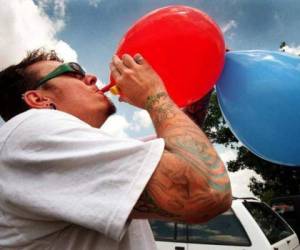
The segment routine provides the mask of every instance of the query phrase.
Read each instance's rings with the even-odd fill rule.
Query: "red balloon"
[[[213,87],[220,75],[224,66],[225,46],[222,32],[215,22],[205,13],[197,9],[180,5],[166,7],[150,12],[139,20],[130,28],[121,41],[117,50],[116,54],[120,56],[127,53],[133,56],[137,53],[141,53],[146,60],[150,63],[163,80],[169,94],[175,103],[180,107],[186,106],[198,100],[210,91]]]

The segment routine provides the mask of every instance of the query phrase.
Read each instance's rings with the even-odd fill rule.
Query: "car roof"
[[[260,202],[260,200],[254,197],[234,197],[231,199],[235,200],[239,200],[250,201],[248,200]]]

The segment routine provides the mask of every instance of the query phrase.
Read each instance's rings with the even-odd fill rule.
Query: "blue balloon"
[[[245,51],[227,52],[224,69],[216,87],[219,104],[224,117],[228,123],[231,130],[241,143],[253,153],[266,160],[275,163],[290,166],[300,166],[300,57],[292,56],[279,52],[255,50],[253,51]]]

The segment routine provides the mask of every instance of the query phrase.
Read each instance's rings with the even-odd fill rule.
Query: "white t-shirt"
[[[154,171],[161,157],[164,147],[164,140],[158,139],[146,142],[130,139],[116,139],[92,127],[73,116],[56,110],[36,110],[32,109],[17,116],[0,127],[0,249],[87,250],[126,250],[151,250],[155,248],[153,237],[147,221],[143,220],[135,220],[129,221],[128,217]]]

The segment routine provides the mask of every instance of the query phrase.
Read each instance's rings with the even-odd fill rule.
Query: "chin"
[[[111,102],[109,102],[107,107],[104,110],[102,107],[102,110],[98,110],[97,123],[96,125],[91,125],[98,128],[100,128],[110,116],[116,113],[116,109],[115,105]]]
[[[111,102],[109,102],[109,107],[107,109],[106,113],[107,117],[108,117],[116,113],[116,106]]]

